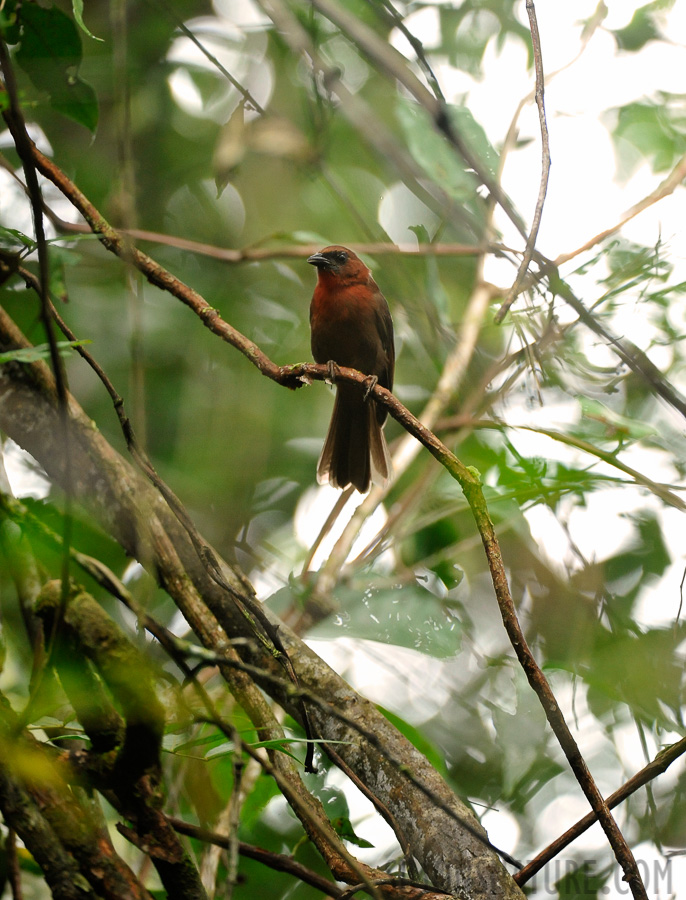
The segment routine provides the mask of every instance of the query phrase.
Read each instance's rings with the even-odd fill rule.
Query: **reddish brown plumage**
[[[311,256],[308,261],[318,268],[318,278],[310,308],[311,342],[313,357],[317,363],[334,362],[340,366],[353,368],[377,379],[382,386],[392,390],[395,360],[392,321],[388,305],[366,266],[352,251],[334,244]],[[357,385],[339,384],[337,390],[332,418],[317,469],[318,481],[342,488],[352,483],[362,494],[368,490],[371,481],[386,482],[390,472],[390,461],[382,429],[387,412],[371,399],[364,400],[364,388]]]

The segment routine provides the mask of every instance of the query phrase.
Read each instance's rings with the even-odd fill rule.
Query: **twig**
[[[183,21],[174,16],[174,20],[178,29],[190,40],[230,83],[241,95],[244,102],[249,104],[257,112],[264,115],[266,111],[255,99],[253,95],[237,80],[205,46],[185,24]],[[171,15],[170,11],[166,4],[160,3],[158,5]]]
[[[433,69],[426,56],[422,42],[407,28],[403,18],[394,7],[391,0],[367,0],[374,10],[381,18],[386,17],[403,35],[414,51],[418,62],[422,69],[438,100],[445,101],[444,95]]]
[[[647,895],[633,855],[605,802],[567,724],[547,679],[537,663],[527,643],[519,622],[509,587],[497,537],[479,484],[471,480],[464,483],[460,480],[474,517],[483,542],[504,626],[514,650],[530,685],[537,695],[552,729],[583,792],[601,824],[614,853],[624,872],[634,897],[647,900]]]
[[[523,222],[512,202],[491,174],[453,126],[446,103],[433,95],[409,68],[405,59],[400,53],[380,38],[367,26],[344,7],[333,0],[312,0],[314,6],[349,37],[378,70],[401,83],[415,99],[430,115],[436,127],[459,153],[464,161],[476,174],[478,181],[482,183],[503,209],[521,235],[526,238],[526,230]]]
[[[525,251],[514,282],[495,318],[495,323],[501,323],[519,292],[533,255],[540,224],[547,191],[550,167],[551,162],[550,158],[549,137],[545,112],[544,97],[544,77],[540,37],[533,0],[526,0],[526,8],[529,19],[534,57],[536,83],[535,98],[538,111],[542,148],[542,169],[538,196],[531,228],[526,244]]]
[[[12,895],[13,900],[23,900],[24,895],[21,878],[21,874],[17,852],[16,839],[16,833],[12,827],[9,827],[5,840],[4,845],[7,867],[7,875]]]
[[[612,810],[643,786],[665,772],[670,765],[686,752],[686,737],[662,750],[655,758],[617,790],[607,798],[607,804]],[[512,877],[521,886],[528,882],[539,870],[588,829],[597,821],[597,815],[593,812],[586,815],[542,851],[521,870]]]
[[[625,212],[617,223],[604,231],[594,236],[576,250],[560,255],[555,259],[554,264],[558,267],[595,246],[617,232],[630,220],[657,202],[673,193],[683,182],[686,177],[686,154],[679,161],[664,181],[659,184],[657,188]]]
[[[302,865],[291,857],[270,851],[239,841],[238,846],[238,853],[247,858],[255,860],[276,871],[284,872],[321,891],[332,898],[338,898],[343,892],[335,883]],[[207,843],[211,843],[223,848],[229,849],[229,837],[203,827],[186,822],[178,818],[170,816],[168,820],[179,833]]]
[[[235,753],[232,761],[233,781],[231,796],[229,800],[228,821],[228,860],[225,892],[226,900],[231,900],[238,876],[238,858],[239,852],[238,831],[240,823],[242,780],[244,761],[239,753]]]

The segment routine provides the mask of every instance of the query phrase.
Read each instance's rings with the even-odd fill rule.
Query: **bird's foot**
[[[330,360],[327,362],[328,376],[327,380],[332,384],[335,384],[340,370],[338,364],[334,360]]]
[[[378,376],[372,375],[366,379],[365,384],[365,390],[363,398],[364,401],[367,401],[369,397],[371,392],[378,383]]]

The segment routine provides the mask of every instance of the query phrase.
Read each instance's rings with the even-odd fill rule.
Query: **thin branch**
[[[385,19],[400,31],[412,48],[417,58],[418,63],[422,69],[436,97],[440,102],[445,100],[440,84],[427,57],[422,43],[407,27],[402,16],[395,8],[390,0],[367,0],[380,18]]]
[[[542,170],[538,196],[531,228],[526,244],[525,251],[514,282],[495,318],[496,324],[501,322],[519,293],[534,252],[547,191],[551,161],[550,157],[549,136],[545,112],[544,97],[544,77],[540,37],[533,0],[526,0],[526,8],[529,19],[534,57],[536,82],[535,97],[538,112],[541,135]]]
[[[483,184],[503,209],[521,235],[526,238],[526,229],[520,216],[509,197],[455,128],[449,115],[448,105],[441,99],[434,96],[407,65],[407,60],[397,50],[381,39],[361,20],[333,0],[312,0],[314,6],[328,19],[339,28],[378,69],[388,77],[398,81],[430,115],[437,130],[442,133],[461,156],[464,161],[476,174],[478,181]]]
[[[173,235],[141,229],[122,229],[118,232],[131,238],[183,250],[230,264],[239,264],[284,259],[305,259],[321,248],[321,244],[285,244],[265,247],[256,245],[240,248],[226,248]],[[468,257],[480,255],[485,251],[500,255],[514,251],[502,244],[495,242],[485,246],[452,242],[428,244],[370,242],[350,242],[346,245],[358,254],[375,256],[458,257]],[[88,225],[66,222],[50,211],[45,212],[58,230],[64,234],[92,234],[92,229]]]
[[[579,255],[589,250],[620,230],[626,223],[657,202],[673,193],[683,182],[686,177],[686,155],[684,155],[669,174],[658,186],[655,190],[642,199],[623,214],[619,221],[609,228],[591,238],[584,244],[575,250],[558,256],[553,263],[558,267]]]
[[[686,753],[686,737],[662,750],[657,756],[616,791],[607,798],[607,806],[613,809],[642,787],[664,773],[671,764]],[[588,829],[597,821],[596,813],[590,812],[542,851],[521,870],[512,877],[521,886],[528,882],[539,870]]]
[[[221,63],[204,45],[196,36],[185,24],[182,20],[174,17],[176,26],[203,54],[240,94],[244,102],[248,104],[258,113],[264,115],[267,111],[256,101],[254,97]],[[169,8],[165,4],[161,3],[159,5],[169,12]]]
[[[239,840],[238,845],[238,851],[241,856],[255,860],[276,871],[284,872],[311,886],[333,898],[338,898],[344,892],[334,882],[321,876],[317,873],[296,861],[292,857],[266,850]],[[169,816],[169,821],[178,832],[194,839],[221,847],[229,850],[229,837],[200,826],[189,823],[175,817]]]

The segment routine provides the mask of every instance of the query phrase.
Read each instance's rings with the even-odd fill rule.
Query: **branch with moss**
[[[478,476],[457,459],[434,435],[385,389],[376,384],[372,394],[404,428],[429,450],[460,484],[469,504],[484,545],[495,593],[507,634],[532,687],[537,694],[551,726],[586,797],[597,815],[616,856],[626,873],[636,897],[641,897],[640,877],[632,855],[589,771],[547,681],[525,641],[510,592],[496,535],[489,517]],[[69,179],[45,156],[35,149],[34,155],[37,168],[60,188],[86,219],[108,249],[130,262],[154,284],[170,292],[196,312],[206,326],[244,354],[263,374],[288,387],[296,387],[311,379],[324,380],[328,377],[328,367],[309,364],[277,366],[252,342],[222,319],[199,294],[181,282],[145,254],[126,246],[120,234],[113,229]],[[356,371],[342,368],[339,376],[341,380],[364,384],[367,377]]]
[[[477,897],[483,884],[497,885],[505,898],[520,895],[494,851],[471,833],[482,829],[470,810],[458,800],[431,766],[373,705],[359,696],[265,608],[281,635],[304,689],[328,697],[338,710],[347,711],[392,755],[393,762],[327,712],[316,712],[315,731],[325,741],[345,740],[337,749],[346,763],[391,812],[412,851],[433,883],[445,890],[471,890]],[[73,399],[69,396],[70,428],[75,497],[130,554],[142,562],[170,595],[205,647],[224,654],[228,638],[254,638],[245,620],[222,588],[210,577],[187,534],[162,497],[113,450]],[[51,479],[60,484],[64,469],[63,448],[55,434],[56,398],[53,379],[44,363],[11,363],[0,366],[0,427],[41,462]],[[300,715],[293,684],[284,683],[279,664],[258,642],[250,641],[238,648],[242,659],[275,676],[274,680],[256,681],[297,719]],[[27,341],[0,309],[0,351],[29,346]],[[326,379],[326,367],[311,366],[281,368],[270,362],[269,371],[286,374],[285,380],[302,377]],[[244,575],[221,561],[223,575],[241,596],[250,589]],[[403,775],[406,769],[454,811],[454,818],[428,800],[425,793]],[[343,377],[361,381],[361,374],[343,370]]]

